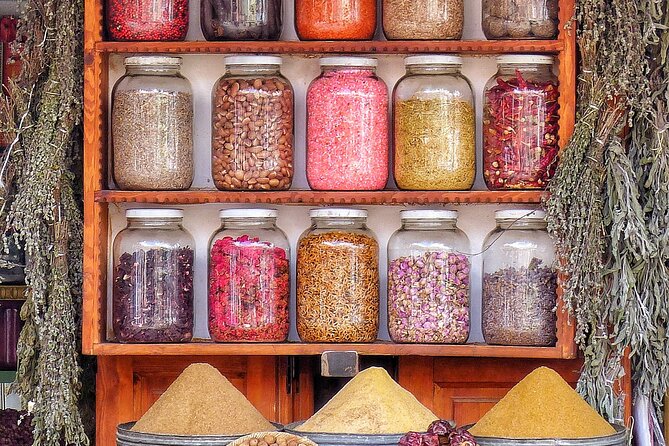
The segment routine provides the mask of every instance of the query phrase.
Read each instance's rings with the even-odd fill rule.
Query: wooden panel
[[[298,55],[337,53],[387,54],[442,53],[490,54],[509,52],[518,53],[555,53],[563,49],[564,43],[559,40],[547,40],[491,41],[483,40],[465,41],[352,41],[333,42],[315,41],[310,42],[288,41],[277,41],[211,42],[202,41],[190,42],[98,42],[95,47],[97,51],[115,53],[225,53],[268,53]]]
[[[126,202],[139,203],[185,204],[222,203],[261,203],[311,205],[331,204],[390,205],[444,203],[506,203],[533,204],[540,203],[545,193],[541,191],[464,191],[460,192],[392,191],[362,192],[322,192],[306,190],[300,190],[276,192],[256,192],[250,191],[232,192],[212,190],[168,191],[153,191],[145,192],[133,191],[101,190],[96,192],[95,197],[97,202],[112,203]]]
[[[279,387],[279,373],[286,373],[278,358],[268,357],[223,357],[209,356],[187,357],[110,357],[106,356],[100,358],[98,365],[97,392],[97,445],[115,445],[115,429],[118,424],[139,419],[162,394],[187,366],[196,362],[206,362],[215,367],[234,384],[269,421],[292,422],[292,398],[285,395],[285,387]]]
[[[99,355],[167,355],[180,356],[203,355],[260,355],[264,356],[319,355],[325,351],[355,351],[363,355],[400,356],[398,355],[465,357],[538,358],[562,358],[562,350],[557,347],[529,347],[497,346],[481,344],[449,345],[421,344],[396,344],[384,341],[380,341],[370,344],[313,344],[293,342],[272,344],[226,343],[215,343],[202,341],[183,344],[135,344],[101,343],[94,346],[93,353]]]

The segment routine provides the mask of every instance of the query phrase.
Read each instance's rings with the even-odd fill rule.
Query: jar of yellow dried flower
[[[461,74],[462,58],[450,55],[424,55],[407,57],[405,61],[407,73],[398,83],[394,92],[394,171],[396,183],[401,190],[469,190],[473,185],[476,173],[475,136],[475,114],[473,94],[470,82]]]
[[[379,246],[374,234],[366,226],[367,211],[358,209],[323,208],[311,210],[312,226],[299,238],[297,256],[297,331],[303,342],[371,342],[376,341],[379,325]]]

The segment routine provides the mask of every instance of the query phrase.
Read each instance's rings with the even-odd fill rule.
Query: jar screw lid
[[[312,209],[309,214],[311,218],[329,218],[327,217],[336,218],[367,218],[368,214],[367,210],[360,209],[346,208],[320,208],[316,209]]]
[[[526,64],[551,65],[555,62],[553,56],[530,54],[509,54],[507,55],[502,55],[497,57],[496,60],[498,64],[509,64],[513,65],[515,64],[519,65]]]
[[[179,209],[155,208],[149,208],[147,209],[130,209],[126,210],[126,218],[148,219],[157,218],[183,218],[184,214],[183,210]]]
[[[500,210],[495,212],[495,220],[530,220],[537,221],[535,220],[545,221],[546,217],[545,211],[539,210],[534,210],[523,209],[519,210]]]
[[[124,66],[170,66],[179,67],[182,63],[182,57],[162,56],[152,56],[138,56],[126,57],[124,60]]]
[[[424,65],[463,65],[463,58],[459,56],[455,55],[418,55],[416,56],[410,56],[405,58],[405,66]]]
[[[356,67],[378,67],[378,60],[374,58],[356,57],[325,57],[320,59],[320,67],[329,66]]]
[[[225,65],[273,65],[278,66],[282,65],[283,59],[278,56],[267,56],[259,55],[261,56],[251,55],[242,55],[240,56],[229,56],[224,58]]]
[[[452,210],[438,210],[421,209],[417,210],[404,210],[400,212],[400,219],[403,220],[417,219],[418,220],[457,220],[458,216],[458,211]]]
[[[224,209],[219,212],[219,217],[222,219],[255,218],[274,218],[278,217],[278,210],[274,209],[268,209],[258,208],[254,209],[240,208],[234,209]]]

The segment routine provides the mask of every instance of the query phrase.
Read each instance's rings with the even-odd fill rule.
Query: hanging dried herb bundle
[[[63,444],[82,445],[88,444],[79,413],[78,402],[81,386],[78,354],[82,273],[82,218],[79,198],[75,189],[79,187],[75,173],[80,156],[81,140],[83,49],[83,0],[26,0],[21,3],[22,13],[19,26],[19,34],[27,37],[21,53],[22,73],[9,88],[5,127],[14,137],[7,152],[2,173],[12,172],[11,179],[4,175],[2,179],[2,216],[6,224],[6,231],[14,234],[26,247],[26,280],[29,290],[22,314],[26,322],[19,341],[19,366],[15,390],[21,395],[24,406],[29,401],[34,402],[33,421],[35,445],[59,446]]]
[[[579,0],[577,4],[577,37],[582,62],[578,85],[577,124],[572,138],[563,152],[558,171],[550,187],[551,195],[547,202],[549,229],[556,238],[559,255],[565,260],[562,269],[567,276],[564,297],[577,320],[577,341],[584,353],[585,363],[579,387],[589,402],[612,421],[622,421],[622,402],[614,393],[613,382],[624,373],[620,360],[628,347],[632,358],[635,380],[659,409],[669,380],[667,333],[669,302],[665,285],[669,251],[667,244],[669,209],[669,150],[664,119],[668,110],[666,53],[669,40],[667,5],[663,0]]]

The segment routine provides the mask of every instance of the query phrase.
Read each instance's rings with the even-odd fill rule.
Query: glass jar
[[[184,190],[191,186],[193,179],[193,97],[190,82],[180,74],[181,57],[142,56],[125,58],[126,74],[116,84],[112,94],[113,98],[111,124],[114,179],[117,187],[124,190]]]
[[[366,225],[367,211],[354,209],[321,208],[310,211],[312,226],[303,233],[298,242],[297,265],[297,331],[303,342],[344,343],[363,343],[376,341],[379,323],[379,246],[374,234]]]
[[[224,58],[227,68],[225,75],[218,80],[213,89],[212,98],[212,175],[216,188],[223,190],[285,190],[290,189],[293,177],[294,121],[294,94],[291,84],[280,72],[282,61],[281,57],[265,56],[233,56]]]
[[[24,294],[22,289],[17,287],[17,293],[6,293],[16,295],[3,296],[0,300],[0,371],[16,371],[17,365],[17,347],[20,334],[24,323],[21,318],[20,313],[25,300]]]
[[[278,40],[282,30],[282,0],[200,0],[200,19],[201,28],[205,38],[210,41],[229,40]]]
[[[497,57],[498,71],[486,85],[484,97],[483,130],[484,139],[483,148],[484,178],[489,189],[494,190],[523,189],[545,189],[548,182],[555,172],[559,148],[558,139],[559,124],[558,83],[557,77],[552,72],[553,60],[552,56],[524,55],[508,55]]]
[[[470,328],[470,261],[468,257],[470,246],[467,235],[456,227],[458,212],[443,210],[412,210],[400,212],[402,227],[392,235],[388,243],[388,327],[391,339],[399,343],[428,343],[461,344],[467,341]]]
[[[310,84],[307,95],[307,178],[311,188],[317,190],[383,190],[388,179],[389,158],[388,135],[388,92],[386,84],[376,74],[377,59],[351,57],[321,58],[322,74]]]
[[[295,0],[295,26],[298,37],[302,40],[373,40],[377,24],[377,9],[376,0]]]
[[[186,342],[191,340],[193,335],[193,279],[194,239],[182,226],[183,211],[175,209],[132,209],[126,211],[127,227],[116,236],[113,246],[113,307],[112,319],[115,340],[125,343],[153,343]]]
[[[107,32],[109,39],[117,41],[181,41],[185,39],[188,31],[189,21],[189,0],[136,0],[132,1],[120,0],[106,0],[105,4]]]
[[[482,28],[487,39],[554,39],[558,33],[558,0],[482,0]]]
[[[456,40],[461,38],[464,24],[464,0],[383,0],[383,28],[385,36],[389,40]]]
[[[476,123],[473,94],[471,84],[461,73],[462,58],[454,56],[408,56],[405,61],[407,73],[397,84],[394,91],[394,169],[395,181],[400,189],[415,190],[468,190],[473,186],[476,174]]]
[[[228,209],[220,212],[222,224],[219,230],[213,235],[209,244],[209,285],[208,300],[210,337],[217,342],[283,342],[288,338],[289,329],[290,269],[289,264],[290,254],[289,243],[286,236],[276,225],[278,211],[270,209]]]
[[[555,247],[546,229],[545,213],[541,211],[521,210],[497,211],[495,215],[497,226],[488,236],[484,243],[482,301],[482,330],[485,341],[489,344],[524,346],[554,346],[557,340],[556,313],[557,291],[557,272],[555,262]]]

